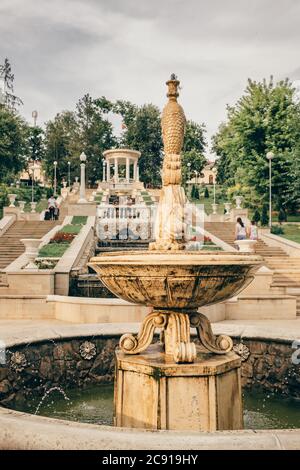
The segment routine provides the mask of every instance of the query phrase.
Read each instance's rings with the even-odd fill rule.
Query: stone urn
[[[237,196],[235,197],[236,203],[236,208],[238,209],[242,209],[241,203],[242,205],[243,197],[241,196]]]
[[[212,205],[213,215],[216,215],[217,214],[217,210],[218,204],[214,203]]]
[[[231,203],[228,202],[224,204],[225,209],[226,213],[226,215],[229,215],[230,213]]]
[[[38,239],[31,238],[27,239],[21,239],[20,241],[24,244],[25,248],[25,254],[27,258],[28,261],[26,266],[25,269],[38,269],[37,265],[34,262],[38,255],[40,245],[42,241],[42,239]]]
[[[19,203],[20,213],[24,214],[22,213],[26,212],[24,210],[26,202],[24,201],[19,201]]]
[[[37,202],[32,202],[30,203],[31,209],[31,213],[35,213],[36,211]]]
[[[67,185],[67,183],[68,182],[64,181],[61,183],[63,184],[63,188],[66,189]]]
[[[9,202],[10,203],[9,207],[16,207],[15,204],[16,199],[17,195],[15,194],[8,194]]]

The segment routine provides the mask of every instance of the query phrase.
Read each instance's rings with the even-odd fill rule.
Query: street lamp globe
[[[267,153],[266,156],[268,160],[272,160],[274,157],[274,153],[271,151]]]
[[[84,163],[85,162],[87,158],[85,153],[83,151],[80,156],[81,163],[82,161]]]
[[[55,161],[54,162],[54,166],[57,166],[57,163],[59,162]]]

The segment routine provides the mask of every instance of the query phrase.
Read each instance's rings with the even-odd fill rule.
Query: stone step
[[[25,248],[23,244],[20,240],[23,238],[41,238],[60,222],[56,221],[15,221],[7,231],[0,239],[0,268],[4,268],[10,264],[24,252]]]

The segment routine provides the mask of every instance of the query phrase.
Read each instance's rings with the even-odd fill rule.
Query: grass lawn
[[[62,232],[73,234],[78,234],[80,231],[82,227],[81,225],[73,225],[70,224],[63,226],[63,228],[59,231]]]
[[[70,245],[70,243],[50,243],[41,248],[38,255],[40,257],[60,257],[63,255]]]
[[[280,235],[278,235],[282,237],[295,242],[300,243],[300,224],[298,225],[293,225],[285,224],[287,225],[282,225],[283,231],[284,229],[284,234]]]
[[[298,215],[288,215],[287,218],[287,222],[299,222],[300,224],[300,214],[296,214]],[[276,217],[272,216],[272,221],[274,221],[278,222],[278,217]]]
[[[87,216],[73,216],[72,221],[72,225],[85,225],[87,221]]]
[[[204,206],[205,213],[209,215],[210,214],[213,212],[212,209],[212,203],[214,202],[213,197],[205,198],[206,197],[202,197],[199,199],[190,199],[191,201],[192,202],[196,204],[203,204]],[[216,199],[216,203],[218,204],[217,211],[218,214],[224,214],[224,201],[217,198]]]

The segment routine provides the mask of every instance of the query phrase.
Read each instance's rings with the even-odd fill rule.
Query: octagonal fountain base
[[[198,353],[195,362],[190,364],[176,364],[165,356],[163,346],[158,343],[149,347],[142,355],[127,355],[117,349],[116,354],[116,367],[114,424],[119,427],[170,430],[190,430],[201,431],[234,430],[243,428],[240,372],[241,360],[235,353],[230,352],[225,355],[211,355]]]

